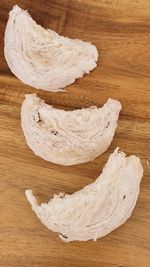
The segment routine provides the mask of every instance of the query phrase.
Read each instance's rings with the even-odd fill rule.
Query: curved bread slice
[[[26,193],[27,198],[31,205],[33,210],[44,225],[45,224],[52,231],[59,233],[59,236],[62,240],[67,242],[76,240],[85,241],[91,239],[95,240],[106,235],[124,223],[131,215],[137,200],[139,192],[140,183],[143,173],[143,169],[139,158],[133,155],[128,157],[122,152],[118,152],[117,148],[112,155],[111,154],[105,166],[101,175],[97,178],[95,182],[90,184],[81,190],[71,195],[61,193],[55,196],[47,203],[38,204],[31,190],[27,190]]]
[[[107,150],[113,138],[117,125],[118,118],[121,107],[120,101],[109,99],[105,105],[101,108],[93,107],[71,111],[60,110],[46,104],[34,94],[27,95],[23,103],[21,113],[21,119],[22,127],[27,143],[34,153],[39,156],[48,161],[63,165],[72,165],[91,161],[93,160]]]
[[[98,58],[98,52],[95,46],[88,42],[61,36],[52,30],[43,28],[32,19],[28,12],[15,5],[9,15],[9,19],[7,25],[5,33],[5,43],[4,52],[6,60],[11,70],[20,80],[29,85],[33,86],[33,87],[55,92],[59,91],[66,86],[74,82],[76,78],[81,78],[84,74],[89,72],[97,66],[96,62]]]

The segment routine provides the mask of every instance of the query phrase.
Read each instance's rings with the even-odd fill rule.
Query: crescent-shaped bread
[[[137,200],[139,192],[140,183],[143,173],[143,169],[139,158],[133,155],[128,157],[122,152],[118,152],[118,147],[110,156],[105,166],[101,175],[97,178],[95,182],[90,184],[74,194],[70,195],[63,193],[54,196],[49,202],[38,205],[36,199],[33,195],[31,190],[27,190],[26,193],[27,198],[31,205],[33,210],[44,225],[45,225],[52,231],[59,233],[59,236],[63,241],[68,242],[76,240],[83,241],[91,239],[95,240],[108,234],[124,223],[131,215]]]
[[[28,145],[34,153],[47,161],[63,165],[73,165],[88,162],[93,160],[107,150],[112,140],[116,130],[119,113],[121,109],[121,105],[119,101],[110,99],[107,102],[102,108],[92,107],[74,110],[75,111],[66,111],[54,108],[48,105],[34,94],[27,95],[22,105],[21,114],[21,122],[26,141]]]
[[[97,66],[96,62],[98,59],[98,52],[96,47],[90,43],[79,40],[61,36],[55,32],[49,29],[45,29],[36,23],[31,17],[28,12],[15,5],[9,15],[9,19],[6,27],[4,43],[5,43],[4,52],[6,60],[12,72],[23,82],[36,88],[56,92],[61,90],[66,86],[73,83],[76,78],[81,78],[86,73],[88,73]]]

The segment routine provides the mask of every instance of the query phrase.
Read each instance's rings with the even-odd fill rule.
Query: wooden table
[[[30,1],[0,0],[0,7],[0,266],[5,267],[49,267],[53,266],[60,267],[94,267],[150,267],[150,162],[150,114],[150,0],[123,0],[119,1],[103,0],[77,0],[73,1],[45,0]],[[72,193],[95,180],[100,173],[104,164],[116,146],[118,146],[128,154],[135,154],[140,156],[144,169],[144,175],[141,185],[141,189],[138,201],[132,217],[122,226],[107,236],[97,241],[64,243],[58,238],[57,234],[51,232],[40,222],[32,211],[27,201],[24,193],[25,189],[31,188],[40,201],[46,201],[56,193],[63,191],[67,193]],[[26,93],[36,93],[50,104],[66,109],[73,109],[95,105],[100,106],[104,104],[109,97],[120,100],[123,107],[115,137],[108,151],[91,163],[70,167],[65,167],[49,163],[34,155],[26,145],[20,124],[20,109]],[[100,53],[100,57],[97,68],[89,74],[78,80],[72,85],[68,86],[66,93],[49,93],[24,85],[12,74],[7,65],[3,53],[3,41],[4,33],[9,11],[16,2],[22,7],[29,10],[34,19],[44,27],[49,27],[61,34],[74,38],[80,38],[87,41],[92,41],[97,47]]]

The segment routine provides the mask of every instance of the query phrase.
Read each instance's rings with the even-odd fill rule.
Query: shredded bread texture
[[[88,162],[93,160],[107,150],[114,136],[121,107],[120,101],[109,99],[107,102],[102,108],[92,107],[74,110],[75,111],[66,111],[54,108],[48,105],[34,94],[28,94],[26,97],[22,105],[21,114],[21,122],[24,135],[28,145],[34,153],[47,161],[63,165],[73,165]]]
[[[37,204],[37,200],[33,195],[31,190],[26,190],[26,196],[31,205],[33,210],[44,225],[45,225],[52,231],[59,233],[59,236],[63,241],[68,242],[76,240],[83,241],[91,239],[95,240],[108,234],[124,223],[131,215],[137,200],[139,192],[140,182],[143,175],[143,169],[139,158],[133,155],[128,157],[122,152],[118,152],[118,147],[110,156],[103,170],[102,174],[98,177],[94,183],[92,183],[71,195],[63,193],[56,195],[47,203]]]
[[[28,12],[15,5],[10,12],[8,22],[6,28],[4,42],[5,43],[4,52],[6,60],[12,72],[23,82],[36,88],[56,92],[61,90],[68,85],[74,83],[75,79],[80,78],[85,74],[88,73],[97,66],[96,62],[98,59],[98,52],[96,47],[90,43],[79,40],[61,36],[55,32],[49,29],[45,29],[36,23],[31,17]]]

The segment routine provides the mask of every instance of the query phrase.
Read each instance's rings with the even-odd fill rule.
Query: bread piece
[[[137,200],[139,192],[140,183],[143,173],[143,169],[139,158],[133,155],[128,157],[122,152],[118,152],[118,147],[110,156],[105,166],[101,175],[97,178],[95,182],[90,184],[77,192],[71,195],[63,193],[54,196],[49,202],[38,205],[36,199],[33,195],[31,190],[27,190],[26,193],[27,198],[31,205],[33,210],[44,225],[45,225],[52,231],[59,233],[59,236],[63,241],[68,242],[76,240],[83,241],[91,239],[96,240],[110,233],[124,223],[131,215]]]
[[[21,113],[21,121],[22,127],[27,143],[34,153],[46,160],[51,162],[63,165],[72,165],[91,161],[93,160],[107,150],[113,138],[117,125],[118,118],[121,107],[120,101],[109,99],[107,102],[102,108],[92,107],[74,110],[75,111],[66,111],[54,108],[46,104],[34,94],[26,95],[26,99],[23,103]]]
[[[9,15],[9,19],[6,27],[4,44],[5,42],[4,51],[6,60],[11,70],[21,81],[38,89],[42,89],[55,92],[60,91],[66,86],[73,83],[76,78],[81,78],[84,74],[89,72],[97,66],[96,62],[98,59],[98,52],[96,47],[90,43],[79,40],[61,36],[52,30],[43,28],[32,19],[28,12],[15,5]]]

